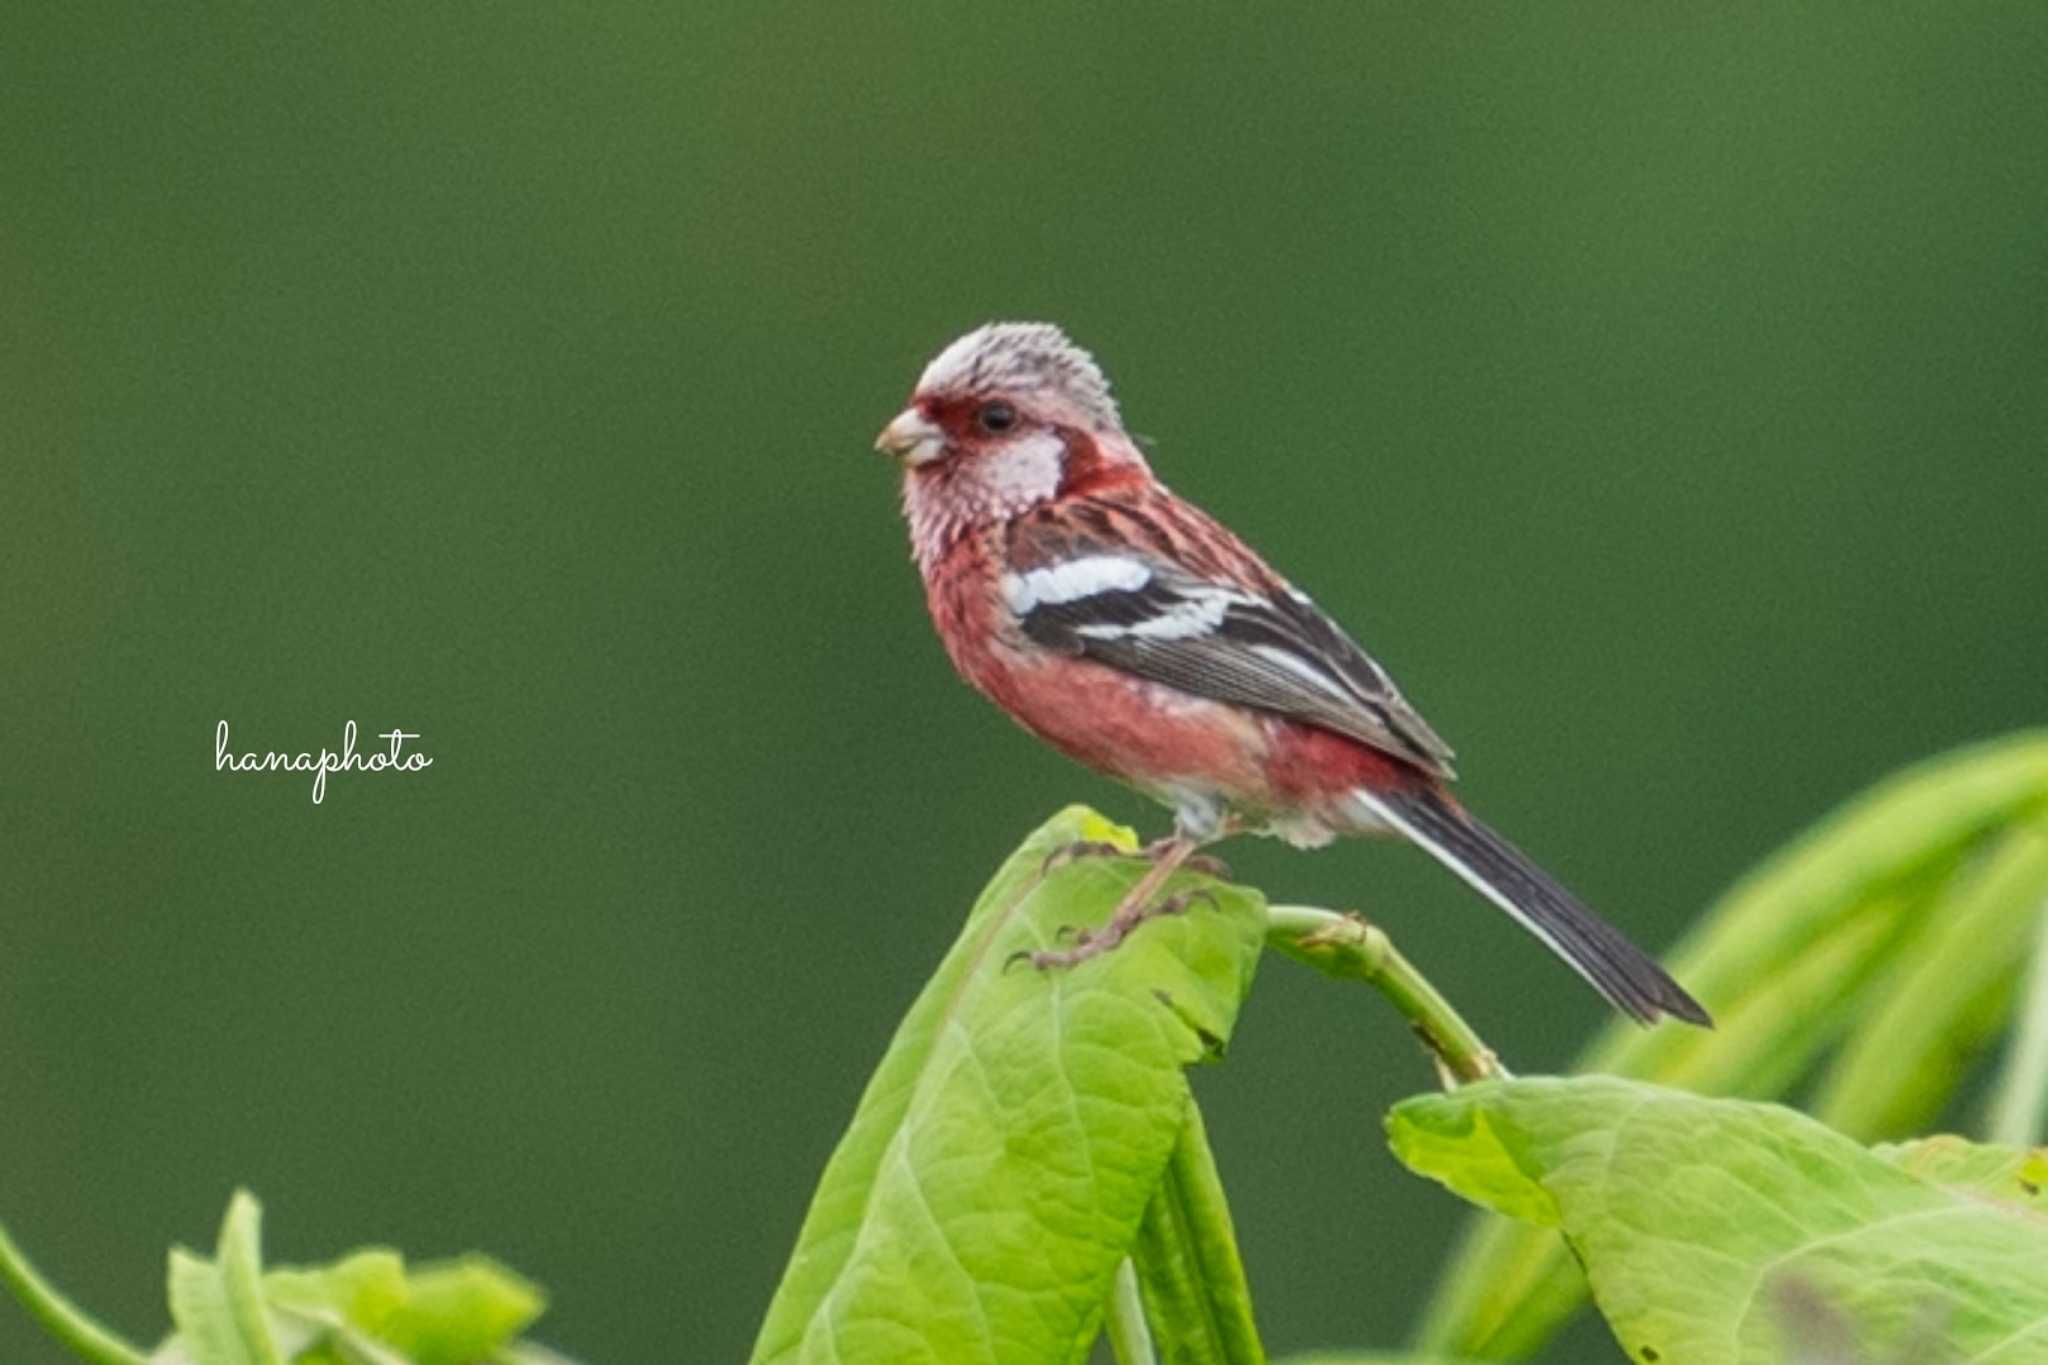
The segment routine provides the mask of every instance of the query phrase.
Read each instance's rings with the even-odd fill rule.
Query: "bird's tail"
[[[1359,790],[1358,798],[1375,814],[1418,845],[1521,924],[1572,967],[1618,1009],[1646,1024],[1665,1014],[1705,1027],[1713,1026],[1709,1014],[1655,962],[1575,898],[1518,849],[1469,814],[1442,790],[1419,784],[1392,791]]]

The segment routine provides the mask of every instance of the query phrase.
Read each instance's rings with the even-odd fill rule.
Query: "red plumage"
[[[955,341],[924,370],[910,406],[886,427],[877,445],[905,463],[904,504],[932,618],[952,663],[965,678],[1030,731],[1078,761],[1147,793],[1175,810],[1176,835],[1104,933],[1076,952],[1041,955],[1045,962],[1071,963],[1113,944],[1140,921],[1165,874],[1203,843],[1240,831],[1268,833],[1311,848],[1340,835],[1393,835],[1414,841],[1533,932],[1620,1008],[1645,1022],[1666,1013],[1704,1025],[1707,1013],[1657,966],[1448,795],[1451,753],[1378,665],[1329,618],[1229,530],[1160,484],[1124,429],[1106,380],[1091,358],[1048,324],[991,324]]]

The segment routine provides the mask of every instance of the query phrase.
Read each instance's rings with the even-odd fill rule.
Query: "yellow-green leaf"
[[[1787,1093],[1844,1036],[1858,1035],[1823,1113],[1863,1138],[1885,1135],[1875,1127],[1927,1112],[1953,1082],[1929,1085],[1938,1069],[1899,1060],[1888,1051],[1892,1040],[1923,1055],[1982,1035],[2019,965],[2008,943],[2000,975],[1997,942],[2039,899],[2027,886],[2036,864],[2023,845],[1988,860],[1977,855],[2039,822],[2048,810],[2048,733],[2036,730],[1957,750],[1914,765],[1856,797],[1770,857],[1723,896],[1670,959],[1671,970],[1715,1012],[1715,1031],[1611,1025],[1575,1063],[1574,1070],[1639,1077],[1704,1093],[1767,1098]],[[1442,1274],[1415,1339],[1425,1349],[1505,1360],[1533,1353],[1584,1300],[1585,1280],[1554,1234],[1526,1223],[1478,1218]],[[1953,932],[1944,916],[1960,906],[1986,929],[1977,942]],[[1955,958],[1965,969],[1950,979],[1923,965],[1936,956]],[[1911,996],[1888,1011],[1881,1004],[1891,993]]]
[[[474,1255],[416,1267],[408,1277],[406,1299],[385,1318],[375,1333],[418,1365],[464,1365],[484,1358],[509,1341],[541,1314],[546,1300],[539,1288],[486,1256]]]
[[[209,1261],[176,1247],[170,1253],[168,1286],[171,1311],[181,1346],[194,1365],[282,1365],[282,1358],[261,1294],[260,1243],[260,1204],[245,1191],[237,1191],[224,1218],[214,1260]]]
[[[1597,1304],[1630,1359],[1686,1365],[1780,1365],[1816,1319],[1855,1345],[1858,1359],[1968,1360],[1977,1365],[2025,1365],[2048,1357],[2048,1217],[1984,1190],[2024,1170],[2029,1154],[1950,1143],[1874,1152],[1810,1118],[1778,1105],[1711,1099],[1611,1077],[1490,1082],[1402,1102],[1388,1121],[1394,1150],[1412,1168],[1475,1200],[1497,1201],[1509,1170],[1524,1188],[1505,1204],[1556,1223],[1583,1265]]]
[[[1183,1068],[1223,1046],[1256,963],[1265,930],[1257,894],[1184,873],[1167,889],[1211,892],[1181,914],[1147,923],[1118,949],[1071,968],[1044,972],[1009,961],[1014,953],[1053,947],[1063,926],[1099,924],[1144,867],[1132,858],[1084,858],[1044,874],[1047,855],[1078,840],[1108,840],[1130,850],[1133,836],[1083,808],[1070,808],[1038,831],[1003,866],[973,909],[957,941],[903,1021],[826,1170],[752,1354],[757,1365],[873,1360],[971,1365],[1000,1361],[1080,1361],[1101,1325],[1103,1304],[1178,1141],[1188,1106]]]

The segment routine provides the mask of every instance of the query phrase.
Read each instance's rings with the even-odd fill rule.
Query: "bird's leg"
[[[1176,913],[1187,907],[1188,897],[1174,897],[1155,905],[1151,901],[1165,881],[1193,855],[1200,845],[1192,838],[1179,834],[1146,848],[1153,864],[1119,904],[1101,930],[1077,935],[1075,946],[1067,949],[1034,952],[1029,959],[1036,968],[1069,967],[1117,947],[1141,922],[1158,915]]]
[[[1200,853],[1185,857],[1183,866],[1221,880],[1229,880],[1232,875],[1230,868],[1220,857]],[[1161,857],[1180,836],[1169,836],[1150,842],[1137,855],[1152,861]]]

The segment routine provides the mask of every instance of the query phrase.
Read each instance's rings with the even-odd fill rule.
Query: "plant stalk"
[[[1133,1262],[1127,1257],[1118,1265],[1106,1323],[1107,1334],[1116,1360],[1122,1365],[1155,1365],[1157,1360],[1145,1314],[1139,1283]]]
[[[18,1248],[4,1227],[0,1227],[0,1279],[28,1311],[51,1335],[89,1365],[146,1365],[142,1351],[103,1327],[43,1279]]]
[[[1432,1057],[1443,1089],[1449,1090],[1474,1081],[1509,1078],[1509,1071],[1437,989],[1393,945],[1385,932],[1359,915],[1303,906],[1273,905],[1268,907],[1268,944],[1332,976],[1369,983],[1400,1011]]]
[[[1223,1188],[1198,1105],[1190,1095],[1184,1129],[1160,1185],[1146,1210],[1130,1257],[1148,1321],[1156,1327],[1155,1346],[1167,1361],[1184,1365],[1263,1365],[1266,1360],[1253,1317],[1251,1295]]]

